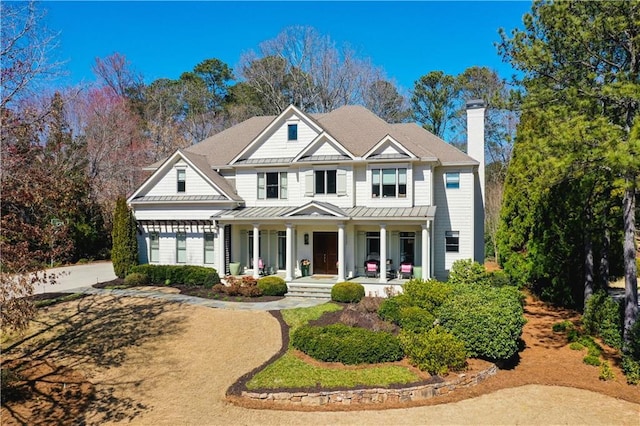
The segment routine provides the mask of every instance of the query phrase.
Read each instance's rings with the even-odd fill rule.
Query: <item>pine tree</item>
[[[137,230],[134,216],[128,207],[126,201],[123,197],[119,197],[116,203],[112,235],[112,240],[113,244],[111,256],[115,274],[120,278],[124,278],[127,274],[131,267],[138,264]]]

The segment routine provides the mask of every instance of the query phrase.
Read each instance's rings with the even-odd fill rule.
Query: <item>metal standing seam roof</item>
[[[228,198],[221,195],[171,195],[169,196],[143,196],[135,198],[131,201],[135,203],[158,202],[163,202],[167,201],[178,202],[211,201],[228,201]]]
[[[321,205],[327,209],[337,214],[346,216],[346,218],[357,219],[392,219],[396,220],[407,219],[421,219],[432,218],[435,216],[436,206],[397,207],[379,208],[372,208],[364,206],[352,208],[342,209],[329,203],[322,203],[318,202],[314,204]],[[297,216],[288,216],[286,214],[302,208],[300,207],[242,207],[232,210],[221,211],[212,216],[218,218],[249,219],[291,219]],[[341,216],[336,216],[337,220]]]

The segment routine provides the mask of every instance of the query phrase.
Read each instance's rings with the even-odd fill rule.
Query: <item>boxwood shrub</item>
[[[433,328],[436,318],[434,315],[425,309],[415,306],[410,306],[408,307],[404,307],[400,309],[400,315],[399,324],[402,329],[407,331],[416,333],[419,332],[425,332]]]
[[[288,290],[285,280],[280,277],[276,276],[267,276],[259,279],[257,283],[258,288],[261,290],[263,295],[270,296],[282,296],[286,294]]]
[[[382,320],[394,323],[399,326],[401,314],[400,313],[402,308],[412,306],[409,297],[405,294],[399,294],[399,295],[387,298],[383,301],[378,310],[378,315]]]
[[[492,282],[491,275],[486,270],[484,266],[470,259],[461,259],[454,262],[449,273],[448,282],[453,285],[478,284],[491,284]]]
[[[419,307],[426,310],[431,313],[434,313],[436,308],[440,306],[449,296],[452,292],[454,287],[450,283],[445,283],[432,279],[424,281],[419,279],[413,279],[404,284],[403,291],[406,296],[410,299],[411,305]]]
[[[463,369],[466,365],[466,355],[465,344],[453,335],[445,330],[441,326],[436,326],[425,332],[419,333],[415,333],[403,330],[399,337],[403,348],[412,365],[431,374],[447,374],[450,369],[456,371]]]
[[[292,336],[292,346],[318,360],[329,362],[340,362],[346,364],[358,364],[397,361],[403,358],[404,354],[398,338],[387,332],[375,332],[360,328],[347,326],[343,324],[333,324],[325,327],[304,326],[297,329]]]
[[[220,281],[217,271],[213,268],[190,265],[159,265],[145,264],[135,266],[131,268],[131,272],[142,273],[149,277],[149,282],[153,284],[163,285],[167,284],[182,284],[192,286],[202,286],[206,288],[211,288]]]
[[[353,282],[341,282],[336,284],[332,287],[331,294],[331,298],[333,301],[347,303],[355,303],[360,301],[364,297],[365,293],[364,287],[361,284]]]
[[[149,283],[149,279],[146,274],[135,272],[127,275],[124,279],[124,281],[125,285],[130,286],[139,286],[144,285]]]
[[[510,358],[517,353],[519,340],[522,333],[522,329],[526,321],[523,314],[522,300],[516,288],[506,287],[497,288],[486,285],[459,285],[452,296],[446,300],[438,310],[438,317],[443,327],[464,342],[469,355],[495,360],[502,360]]]

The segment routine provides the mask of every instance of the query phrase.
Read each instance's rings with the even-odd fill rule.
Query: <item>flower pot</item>
[[[235,276],[240,274],[240,263],[238,262],[231,262],[229,265],[230,274]]]
[[[301,268],[301,273],[303,277],[309,276],[309,265],[302,265]]]

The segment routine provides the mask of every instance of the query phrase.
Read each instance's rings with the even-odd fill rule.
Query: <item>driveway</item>
[[[94,262],[89,264],[68,266],[49,269],[46,271],[58,275],[57,282],[55,285],[45,284],[36,286],[33,293],[38,294],[52,292],[61,292],[90,286],[99,282],[109,281],[116,278],[111,262]]]

